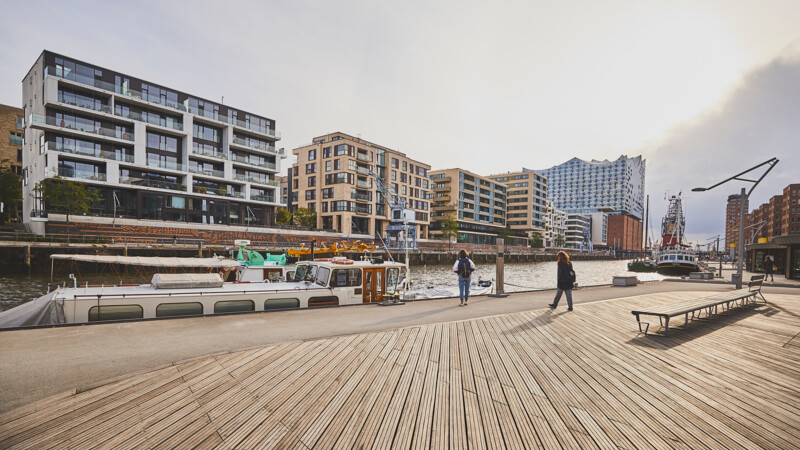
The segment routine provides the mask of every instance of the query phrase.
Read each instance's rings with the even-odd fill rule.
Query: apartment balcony
[[[446,177],[443,177],[432,179],[432,182],[435,183],[446,183],[451,181],[453,179],[449,176],[444,176]]]
[[[363,201],[368,202],[372,201],[372,199],[371,195],[354,193],[351,193],[351,198],[356,200],[359,201]]]
[[[259,167],[260,168],[267,169],[275,171],[277,168],[276,164],[268,162],[262,161],[258,158],[251,158],[235,154],[231,156],[231,160],[237,163],[246,164]]]
[[[255,177],[248,175],[239,174],[235,174],[234,179],[241,181],[247,182],[276,187],[280,187],[280,182],[273,180],[262,178]]]
[[[221,178],[224,178],[224,171],[220,170],[210,169],[200,169],[196,167],[189,166],[189,172],[199,175],[206,176]]]
[[[112,113],[111,107],[107,105],[98,105],[94,103],[84,102],[66,101],[68,102],[61,101],[53,103],[48,103],[75,110],[83,111],[98,112],[107,114],[111,115]]]
[[[79,155],[124,162],[133,163],[134,159],[133,155],[129,154],[118,153],[110,151],[105,151],[94,149],[89,149],[73,145],[58,144],[52,141],[48,141],[46,144],[46,149],[52,151],[69,154]]]
[[[250,199],[251,200],[274,203],[275,202],[275,198],[274,196],[264,195],[255,195],[251,194]]]
[[[368,207],[367,207],[356,205],[356,207],[354,211],[357,215],[371,215],[371,213]]]
[[[443,206],[435,206],[431,207],[431,210],[435,212],[453,211],[457,210],[455,205],[445,205]]]
[[[58,122],[54,117],[49,117],[37,114],[31,114],[29,122],[33,128],[44,130],[51,129],[58,131],[78,132],[91,134],[99,136],[118,139],[131,142],[134,142],[134,134],[119,131],[114,129],[99,127],[76,126],[62,121]]]
[[[160,180],[146,179],[135,177],[124,177],[120,176],[120,183],[143,187],[150,187],[154,188],[185,192],[186,190],[186,186],[182,184],[173,183]]]
[[[359,161],[370,162],[372,161],[369,156],[370,155],[359,153],[358,154],[357,152],[356,157]]]
[[[435,192],[449,192],[450,190],[450,186],[447,186],[443,187],[435,187],[432,189],[434,193]]]
[[[58,170],[58,175],[62,177],[82,180],[95,181],[100,181],[105,182],[107,178],[106,174],[102,173],[98,173],[86,171],[77,170],[68,168],[60,167]]]
[[[146,160],[146,166],[153,168],[184,172],[186,171],[186,166],[181,163],[166,161],[150,159]]]
[[[358,166],[355,169],[356,172],[362,175],[369,175],[370,169]]]
[[[218,159],[225,160],[229,159],[226,153],[221,151],[217,152],[215,151],[211,151],[195,147],[192,150],[192,155],[208,157]]]
[[[367,189],[371,189],[371,187],[372,187],[370,183],[366,181],[362,181],[358,180],[356,182],[356,186],[360,188]]]
[[[156,120],[148,116],[144,117],[139,113],[131,111],[124,112],[115,110],[114,115],[120,117],[141,122],[173,130],[180,131],[184,130],[183,124],[171,118],[165,118],[161,120]]]
[[[239,138],[235,138],[231,141],[230,145],[244,148],[257,150],[273,154],[278,154],[278,152],[274,146],[265,145],[261,143],[257,142],[252,142],[245,139]]]
[[[273,139],[277,140],[281,140],[281,133],[271,128],[263,127],[247,122],[239,120],[231,120],[230,123],[235,127],[242,128],[242,129],[261,134]]]

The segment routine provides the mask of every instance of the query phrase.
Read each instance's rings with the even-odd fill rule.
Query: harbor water
[[[556,262],[540,262],[536,263],[519,263],[505,264],[505,292],[513,292],[554,289],[556,285]],[[605,260],[601,261],[573,261],[578,286],[583,287],[610,284],[614,275],[636,275],[640,281],[655,281],[667,278],[656,273],[635,273],[626,271],[628,260]],[[50,276],[41,274],[33,275],[0,275],[0,311],[9,309],[39,297],[47,292]],[[435,266],[411,266],[412,289],[425,289],[457,285],[457,277],[449,264]],[[79,277],[78,284],[113,285],[120,283],[149,283],[150,276],[126,277],[123,281],[109,273],[99,274],[84,274]],[[496,276],[496,265],[479,264],[473,275],[473,284],[480,280],[494,280]],[[58,273],[54,278],[54,283],[60,285],[73,285],[68,273]]]

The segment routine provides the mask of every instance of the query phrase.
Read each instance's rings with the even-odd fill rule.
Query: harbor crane
[[[370,169],[369,174],[375,181],[377,188],[388,204],[390,209],[389,224],[386,229],[386,237],[385,244],[387,249],[392,250],[417,250],[417,230],[414,222],[416,219],[416,214],[414,210],[407,207],[405,199],[398,196],[394,189],[389,187],[384,183],[383,179]]]

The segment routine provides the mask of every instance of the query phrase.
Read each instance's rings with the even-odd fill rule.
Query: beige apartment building
[[[317,213],[318,227],[343,233],[364,234],[385,236],[385,229],[389,222],[390,205],[393,199],[385,197],[371,172],[382,180],[386,188],[395,193],[396,200],[404,200],[407,207],[415,211],[415,220],[413,224],[417,226],[417,237],[424,239],[428,238],[430,220],[428,195],[430,165],[410,158],[403,153],[339,132],[313,138],[313,143],[292,150],[298,161],[293,165],[288,196],[291,208],[306,207],[315,209]]]
[[[431,237],[442,239],[441,222],[450,216],[457,221],[459,231],[458,242],[482,244],[494,244],[498,235],[506,228],[506,186],[487,177],[483,177],[462,169],[455,168],[430,172],[432,194],[430,196],[432,213],[431,220]]]
[[[505,185],[507,189],[506,223],[509,229],[524,233],[528,237],[532,237],[533,233],[539,233],[544,234],[546,226],[547,192],[547,179],[536,172],[524,170],[517,172],[512,172],[488,176],[493,181]]]

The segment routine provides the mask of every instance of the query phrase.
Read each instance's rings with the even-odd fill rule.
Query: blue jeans
[[[469,297],[469,293],[471,278],[471,276],[467,278],[463,278],[459,276],[459,295],[461,302],[466,302]]]
[[[569,308],[572,308],[573,304],[572,303],[572,290],[567,290],[557,289],[556,291],[556,295],[553,303],[554,305],[558,305],[560,299],[562,294],[562,292],[566,294],[567,303]]]

